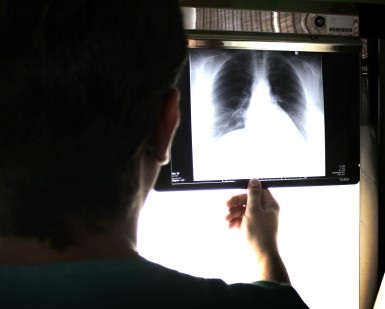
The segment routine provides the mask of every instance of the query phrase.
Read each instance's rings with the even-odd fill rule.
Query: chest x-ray
[[[247,179],[253,177],[264,178],[325,176],[325,132],[322,69],[322,55],[317,53],[307,53],[272,51],[200,49],[192,49],[190,53],[191,97],[191,120],[194,180],[199,181],[222,179]]]

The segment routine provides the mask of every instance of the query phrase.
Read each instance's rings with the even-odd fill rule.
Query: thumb
[[[257,211],[262,210],[262,186],[259,180],[255,178],[254,178],[249,181],[248,188],[248,195],[246,211]]]

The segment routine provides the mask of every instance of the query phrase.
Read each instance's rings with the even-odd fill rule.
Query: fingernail
[[[259,185],[259,180],[254,178],[249,181],[249,186],[252,187],[258,187]]]

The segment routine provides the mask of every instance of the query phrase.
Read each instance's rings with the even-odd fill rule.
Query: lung
[[[295,57],[280,53],[271,53],[266,54],[265,67],[265,75],[269,85],[272,97],[272,102],[275,102],[291,119],[304,138],[306,138],[307,133],[305,124],[306,120],[307,100],[303,85],[294,65],[297,61]]]
[[[218,138],[230,132],[244,128],[246,113],[250,105],[250,100],[253,94],[253,86],[257,79],[263,78],[267,83],[270,89],[271,98],[271,102],[278,105],[290,118],[293,122],[302,136],[306,139],[306,111],[307,103],[306,94],[301,80],[298,74],[298,69],[295,65],[302,65],[297,59],[288,53],[259,51],[228,51],[229,57],[219,68],[214,77],[212,85],[212,103],[214,107],[213,135]]]
[[[250,99],[252,95],[252,87],[254,82],[255,74],[253,65],[255,54],[235,51],[228,60],[224,62],[215,76],[212,87],[212,103],[215,107],[214,126],[214,137],[220,137],[232,131],[245,128],[245,116],[250,103]]]

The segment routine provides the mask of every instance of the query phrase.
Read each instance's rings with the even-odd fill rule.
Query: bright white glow
[[[276,32],[276,33],[280,32],[279,22],[278,18],[279,16],[278,12],[273,12],[273,24],[274,32]]]
[[[257,50],[265,50],[286,51],[290,51],[297,50],[295,51],[322,52],[333,52],[343,50],[352,46],[359,46],[359,41],[353,42],[349,42],[351,45],[344,43],[337,43],[329,44],[313,42],[309,43],[288,42],[284,42],[266,41],[259,40],[257,41],[221,41],[222,46],[225,48],[241,48]],[[189,40],[189,46],[193,47],[198,44],[196,40]]]
[[[187,29],[195,29],[196,27],[196,8],[184,7],[182,7],[181,10],[183,18],[184,28]]]
[[[385,276],[384,276],[378,293],[374,307],[374,309],[381,309],[385,308]]]
[[[347,186],[288,188],[272,188],[271,191],[281,205],[279,236],[279,246],[293,285],[311,308],[321,309],[359,308],[359,184]],[[224,218],[226,211],[225,201],[240,190],[168,192],[151,192],[142,213],[140,219],[138,239],[138,250],[145,258],[173,269],[196,276],[208,278],[221,278],[228,282],[248,282],[256,280],[257,268],[246,246],[241,240],[239,232],[228,229]]]

